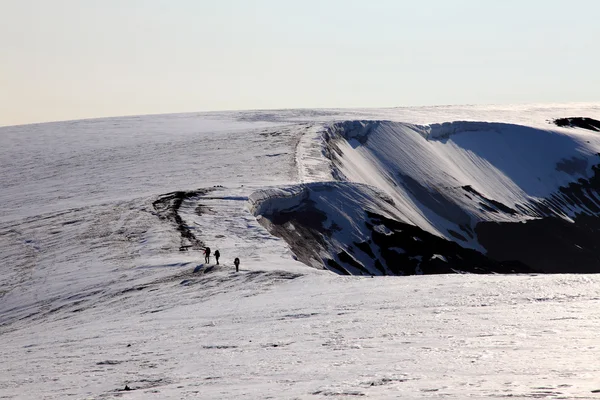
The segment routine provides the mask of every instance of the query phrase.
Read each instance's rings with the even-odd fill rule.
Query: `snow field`
[[[194,114],[116,118],[0,128],[0,360],[0,398],[15,399],[188,399],[450,398],[600,398],[597,363],[600,286],[596,275],[499,276],[453,275],[373,278],[343,277],[307,267],[293,259],[285,243],[269,234],[250,213],[252,195],[263,189],[279,190],[282,185],[319,182],[333,178],[319,139],[329,124],[346,120],[387,120],[422,126],[449,121],[501,122],[548,129],[548,118],[582,115],[600,119],[599,104],[433,107],[368,110],[295,110]],[[183,200],[179,212],[185,224],[203,242],[223,254],[221,267],[203,265],[201,251],[179,251],[181,236],[172,222],[158,217],[151,203],[166,192],[211,189],[204,195]],[[506,181],[502,193],[516,193],[507,179],[518,181],[505,167],[492,170],[493,160],[464,151],[463,134],[448,136],[446,169],[462,174],[484,166],[495,180],[489,191]],[[556,159],[587,153],[598,144],[594,136],[552,126],[558,138],[566,136],[583,147],[557,148]],[[441,141],[414,137],[440,156]],[[528,179],[529,196],[545,188]],[[236,274],[231,263],[236,254],[242,260],[241,272]],[[444,175],[427,169],[431,179]],[[398,142],[389,149],[407,150]]]

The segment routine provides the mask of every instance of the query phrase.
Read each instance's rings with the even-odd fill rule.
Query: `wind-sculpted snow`
[[[370,211],[376,214],[382,212],[387,218],[489,256],[496,262],[513,264],[515,271],[534,270],[541,272],[600,272],[600,250],[595,247],[596,230],[600,206],[600,184],[597,176],[600,148],[600,136],[581,130],[556,130],[501,123],[463,121],[421,125],[387,121],[345,121],[330,125],[323,135],[326,145],[323,154],[328,159],[331,176],[339,181],[366,184],[390,199],[383,212],[381,202],[375,202]],[[367,255],[358,261],[350,255],[355,244],[367,240],[357,239],[351,228],[343,231],[350,236],[336,235],[325,226],[315,225],[315,221],[332,219],[332,213],[342,214],[341,204],[349,204],[348,200],[361,199],[353,205],[359,209],[373,200],[364,190],[361,195],[340,193],[340,187],[331,183],[285,190],[296,190],[293,208],[281,202],[263,202],[261,207],[268,207],[269,223],[265,225],[274,233],[286,239],[295,251],[304,254],[298,258],[309,265],[326,267],[341,273],[380,274],[435,272],[470,269],[466,267],[423,268],[421,258],[416,268],[399,255],[380,258],[377,252],[366,250]],[[335,191],[341,200],[336,210],[323,206],[336,203],[330,199],[319,202],[306,193]],[[352,223],[344,224],[356,229],[366,217],[356,214],[346,215]],[[304,241],[312,244],[304,246],[297,234],[288,234],[289,225],[297,232],[306,229]],[[359,234],[372,238],[375,233],[362,227]],[[322,218],[308,218],[306,212],[315,217],[317,208],[321,210]],[[566,231],[572,232],[565,240],[562,233]],[[502,268],[486,266],[487,271]],[[332,237],[332,246],[324,237]],[[306,251],[310,247],[320,250]]]
[[[373,184],[407,205],[410,209],[404,210],[407,218],[414,222],[425,219],[432,224],[434,232],[445,235],[444,223],[433,221],[418,203],[424,196],[420,192],[438,193],[461,206],[471,216],[482,220],[499,219],[481,206],[480,196],[474,199],[466,196],[463,188],[468,185],[475,191],[512,209],[552,195],[560,188],[580,179],[588,179],[594,175],[592,167],[599,162],[600,140],[596,135],[578,132],[570,133],[546,130],[510,124],[461,122],[423,126],[386,122],[364,122],[367,135],[359,136],[362,144],[358,143],[355,122],[334,125],[330,130],[329,140],[334,167],[344,180]],[[523,212],[524,216],[508,217],[512,220],[539,216],[536,212]],[[433,205],[429,203],[424,207],[431,209]],[[571,209],[564,212],[572,215]]]

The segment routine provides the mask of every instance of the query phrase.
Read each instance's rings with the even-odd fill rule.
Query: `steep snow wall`
[[[600,137],[586,132],[567,132],[540,129],[510,124],[473,122],[458,122],[423,126],[383,121],[368,122],[352,121],[333,125],[329,130],[328,139],[333,167],[339,179],[369,184],[379,188],[393,198],[398,207],[398,218],[442,237],[457,240],[472,248],[479,248],[477,241],[469,233],[480,221],[512,222],[523,221],[551,214],[564,218],[571,218],[579,212],[589,211],[580,205],[567,202],[553,204],[548,201],[554,196],[561,197],[560,188],[580,179],[589,179],[594,175],[593,166],[599,162]],[[597,202],[596,198],[590,195],[590,202]]]
[[[359,275],[398,275],[463,272],[481,273],[500,272],[533,272],[529,267],[515,262],[497,262],[474,250],[464,248],[455,243],[431,234],[416,226],[400,222],[393,218],[395,211],[394,202],[385,194],[370,186],[347,182],[323,182],[257,192],[249,199],[250,207],[262,225],[275,235],[285,239],[296,256],[301,261],[316,268],[327,268],[340,274]]]
[[[600,248],[596,248],[596,238],[600,241],[600,192],[599,163],[600,135],[591,130],[554,127],[543,128],[491,122],[454,122],[426,125],[419,125],[385,121],[346,121],[329,125],[322,133],[325,146],[321,144],[323,157],[328,160],[327,169],[322,159],[319,166],[338,181],[362,184],[389,200],[384,215],[398,223],[417,227],[424,232],[490,256],[494,261],[516,263],[516,270],[524,270],[519,263],[539,272],[600,272]],[[384,274],[407,271],[393,267],[393,258],[383,257],[388,264],[362,269],[355,266],[370,264],[365,260],[340,262],[339,257],[345,244],[349,250],[355,243],[363,243],[354,236],[325,234],[338,245],[323,245],[323,238],[319,236],[320,245],[330,256],[314,256],[308,264],[315,265],[321,262],[335,270],[351,273],[372,273],[373,269]],[[326,216],[344,214],[341,208],[329,209],[331,198],[325,199],[315,195],[318,185],[310,187],[313,194],[294,197],[296,211],[305,210],[309,201],[311,209],[320,209]],[[298,230],[303,221],[302,217],[290,225],[292,208],[268,201],[271,229],[283,221]],[[327,190],[346,193],[336,195],[347,204],[367,204],[368,193],[361,190],[361,195],[328,182]],[[363,209],[377,215],[382,204],[376,202]],[[355,223],[371,218],[354,213]],[[362,235],[373,235],[373,229],[358,229]],[[287,209],[288,217],[281,219],[278,212]],[[563,232],[570,232],[566,239]]]

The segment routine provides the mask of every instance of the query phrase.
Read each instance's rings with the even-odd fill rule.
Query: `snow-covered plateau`
[[[279,399],[507,398],[600,399],[600,274],[600,221],[600,103],[568,104],[214,112],[110,118],[0,127],[0,399]],[[220,263],[205,263],[203,248],[221,251]],[[242,260],[236,274],[233,259]]]

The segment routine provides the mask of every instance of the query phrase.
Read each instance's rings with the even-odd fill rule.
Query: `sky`
[[[492,104],[545,102],[587,102],[600,100],[600,54],[598,50],[600,2],[593,0],[514,0],[492,1],[470,0],[311,0],[297,1],[275,0],[100,0],[0,0],[0,126],[50,121],[125,115],[249,109],[377,107],[462,104]]]

